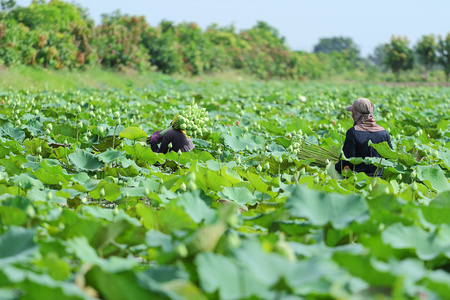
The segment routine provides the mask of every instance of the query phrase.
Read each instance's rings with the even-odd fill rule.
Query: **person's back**
[[[359,98],[352,105],[347,107],[347,111],[352,111],[352,116],[354,120],[354,126],[349,129],[346,134],[346,138],[342,150],[346,158],[359,157],[363,158],[368,157],[381,157],[377,151],[373,147],[368,145],[369,141],[376,144],[386,141],[392,149],[389,133],[384,128],[377,124],[372,114],[374,107],[370,100],[363,98]],[[340,160],[335,165],[336,170],[341,173],[344,168],[347,167],[357,172],[364,172],[369,176],[382,176],[382,168],[375,175],[376,168],[373,164],[367,165],[363,163],[354,166],[349,162]]]
[[[150,143],[152,150],[156,153],[166,153],[170,151],[178,152],[179,151],[183,152],[187,152],[195,148],[195,146],[191,140],[180,130],[168,130],[162,137],[160,134],[161,130],[152,134],[150,140],[147,140],[147,143]],[[171,143],[171,149],[168,148]]]

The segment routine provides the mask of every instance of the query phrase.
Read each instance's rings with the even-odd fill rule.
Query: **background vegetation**
[[[361,58],[358,47],[351,38],[343,37],[321,38],[312,53],[290,50],[277,30],[261,20],[251,29],[238,31],[232,26],[220,27],[214,23],[203,31],[196,23],[175,23],[168,21],[163,21],[155,27],[150,26],[143,16],[131,16],[122,14],[118,11],[103,15],[101,23],[97,25],[88,16],[87,9],[60,0],[34,1],[27,7],[17,6],[13,0],[2,0],[0,16],[0,66],[26,65],[48,69],[84,70],[95,67],[119,70],[157,71],[168,74],[197,75],[235,70],[264,79],[277,78],[299,80],[311,80],[335,78],[344,74],[343,80],[412,81],[448,81],[450,70],[450,34],[445,37],[425,36],[412,48],[407,38],[393,36],[391,41],[379,46],[368,59]]]

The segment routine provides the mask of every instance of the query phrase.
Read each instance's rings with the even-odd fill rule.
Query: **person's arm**
[[[157,130],[159,131],[155,131],[151,136],[152,137],[147,138],[147,144],[150,144],[151,148],[153,152],[158,153],[160,152],[160,148],[158,145],[161,141],[163,138],[160,134],[160,132],[163,130]]]
[[[352,130],[348,130],[346,133],[346,136],[342,150],[346,158],[356,157],[356,144],[354,135]],[[338,163],[336,163],[335,168],[339,173],[341,173],[343,169],[347,167],[353,170],[353,164],[347,161],[343,161],[340,156]]]
[[[168,152],[169,150],[168,146],[170,142],[171,144],[172,139],[170,135],[168,134],[167,134],[162,137],[161,145],[160,143],[158,154],[159,153],[164,153],[164,154]]]
[[[388,132],[387,139],[388,145],[389,145],[392,150],[393,148],[390,137],[389,133]]]
[[[348,130],[346,133],[346,137],[344,142],[343,149],[342,149],[346,158],[356,157],[356,143],[354,133],[352,130]]]

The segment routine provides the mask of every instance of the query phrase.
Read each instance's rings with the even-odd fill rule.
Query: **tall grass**
[[[150,72],[144,73],[140,73],[136,71],[122,72],[116,72],[109,70],[103,70],[100,68],[92,68],[87,71],[53,70],[23,66],[16,66],[9,68],[4,68],[0,69],[0,88],[4,90],[19,90],[23,89],[30,90],[74,90],[82,88],[107,89],[114,88],[123,90],[127,90],[137,87],[144,87],[149,85],[157,78],[164,75]]]

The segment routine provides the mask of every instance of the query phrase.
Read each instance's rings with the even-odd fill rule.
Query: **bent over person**
[[[368,145],[369,140],[375,144],[386,141],[392,150],[392,146],[389,133],[381,126],[377,124],[373,115],[374,105],[369,99],[363,98],[359,98],[354,101],[354,103],[345,109],[352,112],[352,117],[354,121],[354,125],[346,132],[346,136],[343,147],[343,152],[346,158],[359,157],[363,158],[368,157],[381,157],[377,151],[373,147]],[[374,177],[375,176],[382,177],[382,169],[380,168],[375,175],[377,169],[375,165],[371,164],[367,165],[363,163],[356,165],[354,165],[349,162],[340,159],[335,165],[335,169],[340,173],[344,170],[349,168],[357,172],[363,172],[370,176]]]
[[[147,138],[147,144],[150,144],[153,152],[158,153],[166,153],[170,151],[178,152],[179,150],[182,152],[187,152],[195,148],[194,144],[190,139],[183,131],[179,130],[174,130],[172,129],[167,131],[164,135],[161,135],[162,130],[155,131],[151,136]]]

